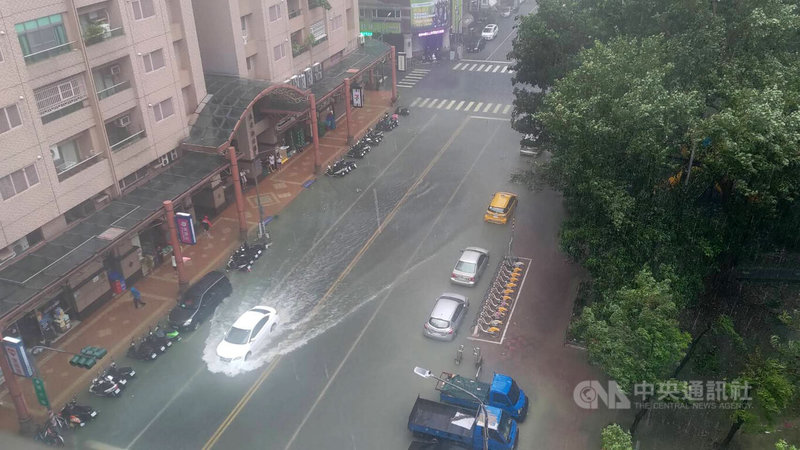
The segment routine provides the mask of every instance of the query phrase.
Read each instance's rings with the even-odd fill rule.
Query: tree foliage
[[[602,450],[633,450],[632,438],[630,433],[617,424],[610,424],[602,430]]]
[[[679,330],[677,318],[677,310],[668,280],[657,282],[648,270],[642,270],[636,277],[633,285],[621,289],[595,306],[586,307],[576,325],[586,342],[590,361],[602,367],[619,385],[625,392],[632,393],[633,384],[645,382],[653,383],[668,379],[673,369],[682,358],[691,339],[688,333]]]

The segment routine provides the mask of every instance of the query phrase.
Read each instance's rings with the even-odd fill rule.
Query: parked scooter
[[[143,360],[147,361],[150,360],[154,360],[157,358],[158,354],[151,344],[147,343],[144,338],[141,338],[138,343],[135,340],[131,342],[127,352],[127,356],[134,359]]]
[[[64,406],[60,412],[62,417],[70,417],[74,416],[81,420],[84,424],[94,419],[99,414],[92,407],[78,404],[76,399],[74,398]]]
[[[121,393],[121,388],[119,384],[105,376],[98,376],[92,380],[89,388],[89,392],[100,397],[118,397]]]
[[[112,361],[108,368],[105,370],[104,375],[112,377],[115,381],[120,381],[125,380],[125,384],[135,376],[136,372],[132,367],[128,366],[124,367],[120,367],[116,365],[116,363]]]
[[[361,159],[371,150],[371,146],[367,145],[366,141],[362,139],[355,144],[350,149],[347,154],[348,157]]]
[[[55,428],[50,424],[46,424],[35,436],[35,440],[41,441],[50,446],[57,447],[64,447],[65,443],[63,438]]]
[[[263,243],[256,243],[250,244],[246,241],[230,256],[227,266],[227,270],[235,269],[248,272],[252,270],[252,265],[257,261],[267,248],[267,245]]]
[[[402,116],[408,116],[410,113],[410,111],[408,107],[405,107],[401,106],[397,108],[396,107],[395,114]]]
[[[148,334],[144,336],[144,340],[151,345],[154,350],[160,354],[164,354],[169,346],[171,346],[171,341],[168,346],[167,340],[163,338],[160,338],[154,334],[153,330],[149,328]]]
[[[172,346],[173,343],[181,340],[181,338],[178,329],[173,327],[163,328],[159,322],[154,329],[154,334],[159,337],[164,338],[168,342],[168,346]]]
[[[340,177],[344,176],[356,168],[357,168],[355,161],[343,159],[341,159],[329,165],[326,171],[326,175],[336,177]]]

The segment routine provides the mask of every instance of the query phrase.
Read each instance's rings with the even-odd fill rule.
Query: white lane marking
[[[473,119],[483,119],[487,120],[504,121],[509,120],[505,118],[495,117],[484,116],[470,115],[469,117]]]
[[[484,113],[489,111],[493,105],[493,103],[488,103],[484,109],[483,111]]]
[[[415,86],[411,85],[407,85],[399,84],[398,82],[397,87],[408,88],[412,88]]]
[[[477,65],[478,64],[474,64],[470,67],[469,71],[473,71]]]
[[[439,105],[438,104],[437,109],[441,109],[447,101],[447,99],[443,99]]]
[[[475,102],[470,101],[467,105],[464,110],[467,111],[469,111],[471,107],[474,103]]]
[[[501,69],[501,73],[506,73],[508,69],[509,66],[503,66],[502,71]]]
[[[465,64],[460,70],[464,71],[468,69],[469,65],[470,64]]]
[[[480,108],[482,107],[483,103],[481,102],[479,102],[475,107],[473,111],[476,112],[480,112]]]
[[[425,105],[431,100],[428,98],[424,98],[422,102],[419,105],[419,107],[425,107]]]
[[[460,63],[456,64],[453,68],[453,70],[458,70],[458,68],[464,63]]]
[[[460,110],[462,106],[465,102],[466,101],[460,101],[456,107],[455,110],[458,111]]]
[[[506,105],[506,106],[503,110],[502,114],[508,114],[512,106],[513,105]]]
[[[491,60],[485,59],[487,60],[479,60],[465,59],[461,59],[462,62],[470,62],[485,63],[506,64],[510,63],[511,62],[507,60],[505,61]]]
[[[453,105],[454,105],[456,101],[454,100],[452,100],[445,109],[450,110]]]
[[[499,110],[502,105],[498,103],[495,107],[493,111],[492,112],[493,114],[497,114]]]
[[[412,107],[416,106],[417,103],[421,101],[421,99],[422,98],[418,97],[410,104],[410,107]]]
[[[494,67],[494,65],[488,65],[484,71],[485,72],[489,72],[492,67]]]
[[[494,68],[495,69],[491,71],[494,73],[497,72],[501,67],[500,65],[499,65]]]
[[[481,71],[484,69],[485,65],[486,64],[481,64],[479,68],[476,70]]]

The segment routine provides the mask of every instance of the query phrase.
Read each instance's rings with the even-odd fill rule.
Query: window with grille
[[[270,22],[273,22],[281,18],[281,11],[280,4],[275,4],[277,5],[270,6],[269,9],[269,18]]]
[[[14,104],[0,109],[0,134],[4,133],[9,130],[18,127],[22,125],[20,114],[17,105]]]
[[[81,102],[87,97],[84,80],[82,75],[78,75],[69,79],[60,81],[56,83],[40,88],[34,90],[38,111],[41,116],[45,116],[74,104]]]
[[[246,58],[246,62],[247,70],[249,71],[254,69],[255,67],[255,55],[253,55],[251,56]]]
[[[144,64],[145,72],[151,72],[161,68],[165,66],[165,63],[162,48],[142,56]]]
[[[131,2],[131,3],[135,20],[139,20],[147,18],[155,15],[154,5],[152,0],[135,0]]]
[[[172,100],[172,98],[169,98],[155,105],[153,109],[154,110],[155,120],[158,122],[167,118],[173,115],[174,111]]]
[[[247,37],[248,35],[249,26],[252,14],[248,14],[240,17],[241,27],[241,31],[242,37]]]
[[[273,48],[274,56],[274,60],[278,60],[282,59],[286,55],[284,43],[281,43]]]
[[[18,194],[39,183],[39,178],[35,165],[29,165],[10,174],[0,178],[0,197],[1,195],[4,201]]]

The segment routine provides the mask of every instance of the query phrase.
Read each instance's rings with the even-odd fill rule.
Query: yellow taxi
[[[512,215],[517,204],[517,194],[506,192],[498,192],[494,194],[487,211],[484,216],[484,220],[487,222],[499,224],[506,224],[510,216]]]

